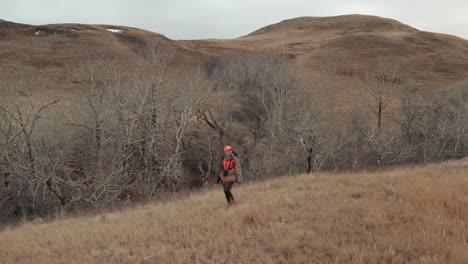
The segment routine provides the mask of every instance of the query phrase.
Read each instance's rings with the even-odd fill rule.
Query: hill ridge
[[[245,36],[233,39],[179,40],[172,40],[163,35],[149,31],[125,26],[74,24],[57,24],[33,26],[11,23],[0,28],[0,46],[3,51],[0,56],[5,65],[21,64],[25,67],[43,65],[42,69],[56,72],[48,76],[55,79],[61,79],[59,69],[53,69],[54,65],[76,64],[78,59],[84,51],[77,51],[85,42],[88,52],[99,52],[105,50],[129,62],[138,60],[148,42],[162,41],[171,44],[177,52],[175,59],[177,65],[195,65],[226,53],[259,52],[271,51],[286,54],[296,66],[301,76],[305,78],[315,78],[321,75],[321,62],[331,53],[336,60],[341,62],[337,74],[346,79],[353,70],[361,68],[371,68],[373,64],[383,61],[400,64],[405,80],[435,87],[443,87],[468,77],[468,41],[454,36],[421,31],[392,19],[365,15],[344,15],[331,17],[302,17],[289,19],[259,29]],[[125,28],[122,33],[105,31],[108,27]],[[35,34],[42,29],[44,34]],[[61,54],[61,58],[56,58],[56,54]]]
[[[282,20],[281,22],[269,25],[259,29],[245,36],[254,36],[260,34],[270,33],[272,31],[279,30],[283,27],[293,26],[296,25],[296,29],[305,30],[309,26],[316,30],[335,30],[348,31],[352,29],[356,30],[369,31],[379,29],[389,30],[390,29],[408,32],[418,32],[419,30],[395,20],[376,16],[364,15],[354,14],[356,15],[346,15],[323,17],[316,17],[306,16]]]

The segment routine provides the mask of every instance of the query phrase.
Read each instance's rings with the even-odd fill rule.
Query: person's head
[[[232,154],[232,147],[228,145],[224,147],[224,152],[226,156],[231,156]]]

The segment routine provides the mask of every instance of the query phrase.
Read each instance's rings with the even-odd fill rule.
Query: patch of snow
[[[70,29],[70,31],[75,32],[78,30]]]
[[[38,31],[33,34],[37,35],[40,35],[41,31]]]
[[[115,33],[120,33],[124,30],[116,29],[107,29],[107,30],[112,32]]]

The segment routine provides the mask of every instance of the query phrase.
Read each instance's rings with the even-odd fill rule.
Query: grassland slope
[[[415,167],[404,167],[375,172],[333,173],[322,173],[279,178],[267,181],[236,186],[233,190],[239,205],[227,209],[222,190],[214,187],[187,197],[175,199],[164,203],[150,204],[124,211],[104,214],[93,217],[68,218],[48,223],[32,223],[0,232],[0,262],[4,264],[17,263],[288,263],[468,263],[468,159]]]

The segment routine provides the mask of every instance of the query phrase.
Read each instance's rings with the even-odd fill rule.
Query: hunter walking
[[[223,185],[225,195],[229,206],[235,204],[235,200],[231,191],[232,186],[235,182],[240,183],[242,182],[242,171],[241,164],[238,157],[237,153],[233,151],[231,146],[224,146],[224,155],[221,164],[220,174],[218,177],[218,184],[221,180],[221,184]]]

